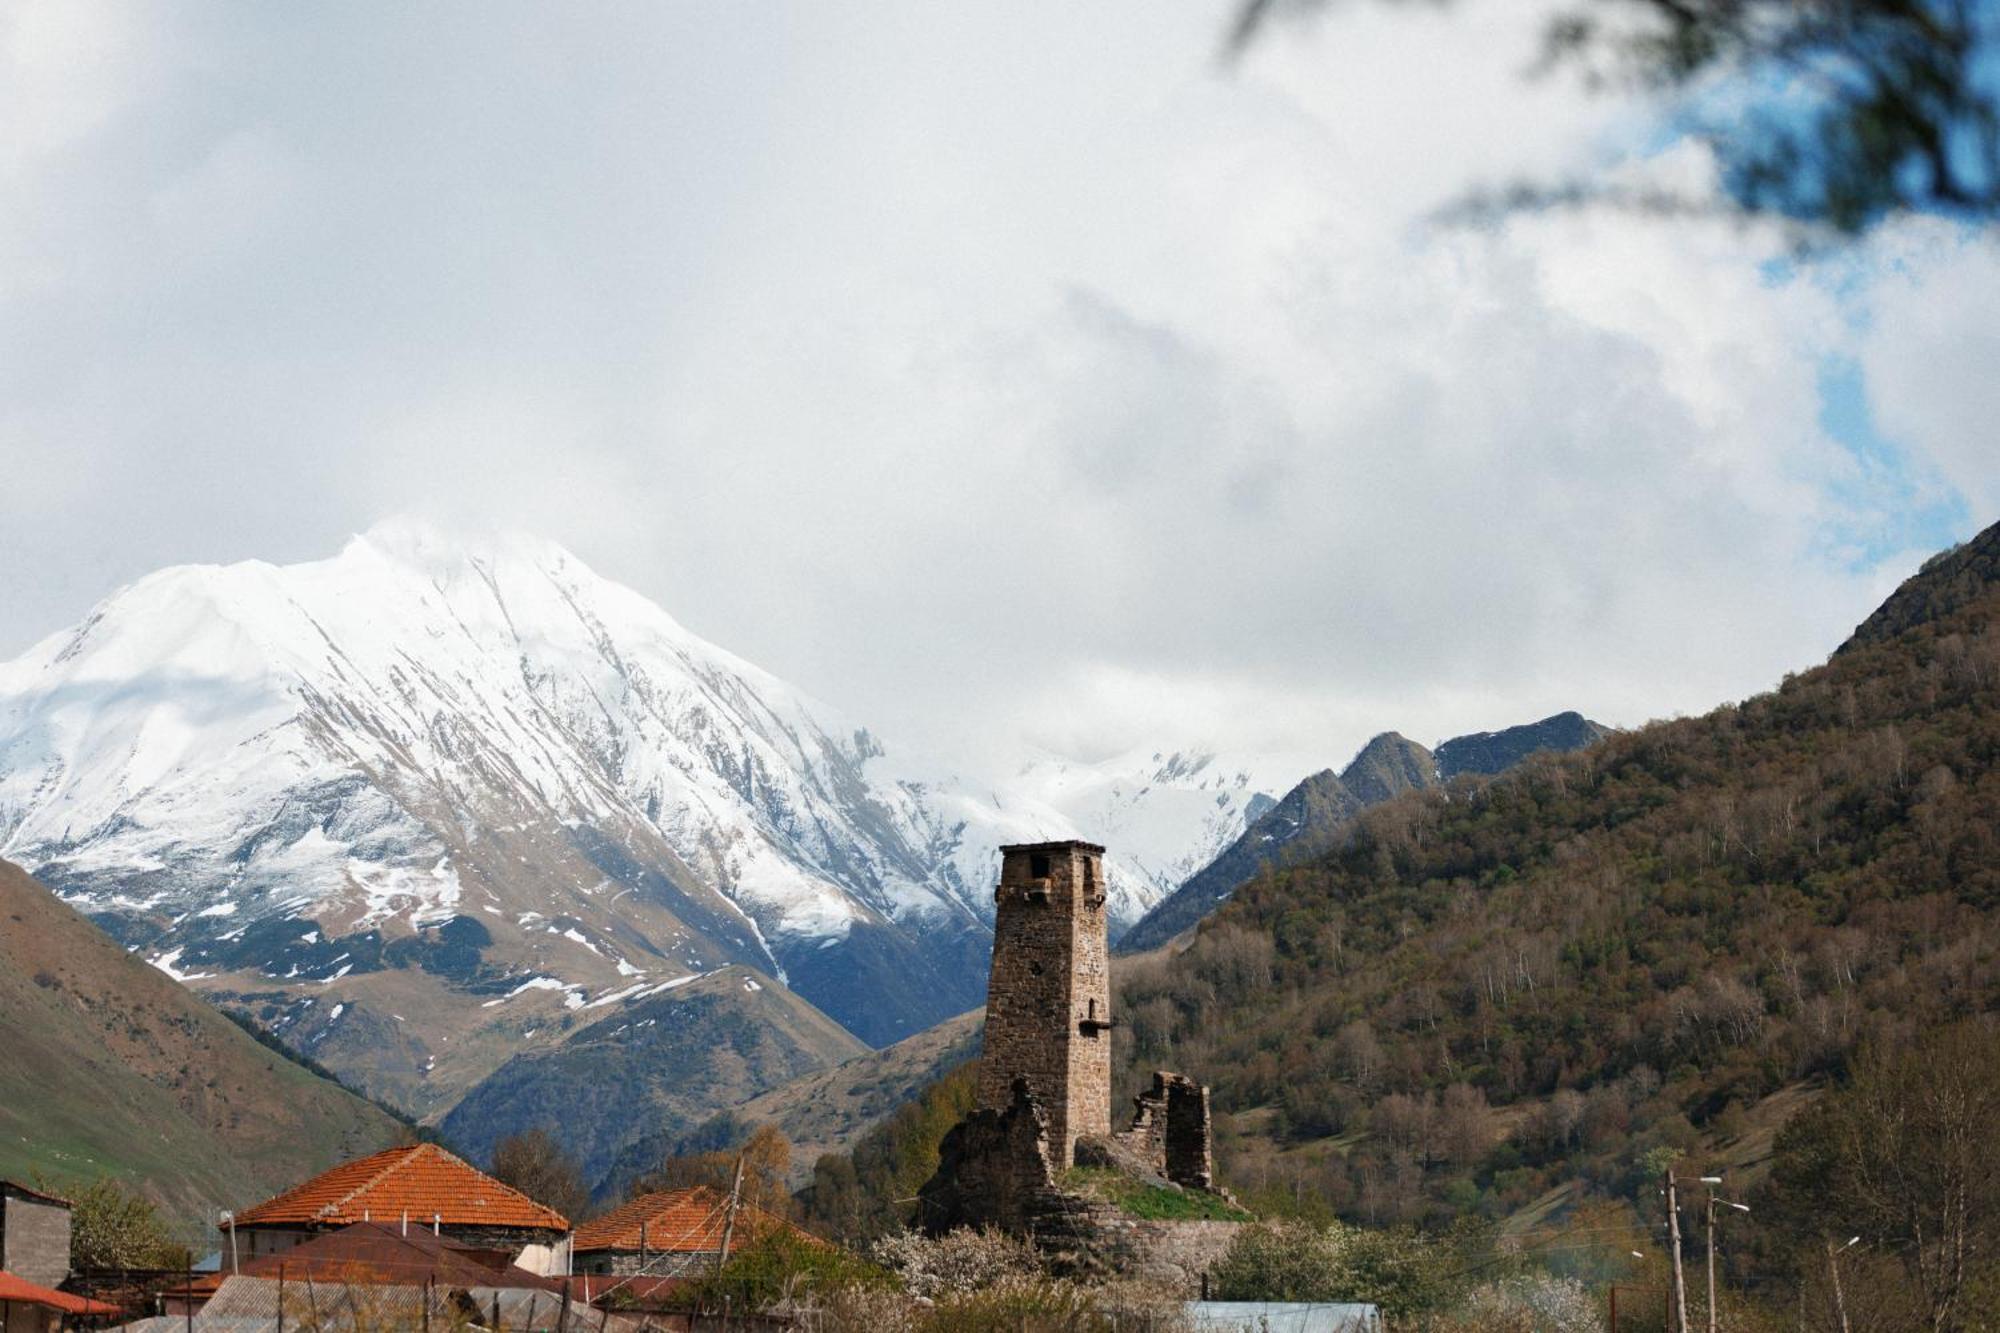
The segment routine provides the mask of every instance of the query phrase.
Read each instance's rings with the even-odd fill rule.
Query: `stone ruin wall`
[[[960,1226],[993,1227],[1029,1238],[1057,1272],[1080,1277],[1118,1276],[1156,1282],[1189,1299],[1200,1293],[1202,1276],[1219,1263],[1243,1222],[1146,1220],[1127,1215],[1115,1204],[1061,1188],[1049,1156],[1046,1115],[1024,1084],[1018,1084],[1006,1110],[976,1109],[949,1132],[942,1145],[940,1169],[918,1194],[924,1228],[936,1235]],[[1087,1158],[1106,1151],[1119,1156],[1145,1148],[1128,1134],[1083,1140]],[[1142,1163],[1122,1163],[1122,1168],[1145,1173]]]
[[[1179,1073],[1156,1071],[1150,1088],[1135,1098],[1135,1113],[1131,1126],[1111,1137],[1115,1155],[1121,1159],[1133,1162],[1179,1186],[1214,1191],[1211,1116],[1208,1088]]]

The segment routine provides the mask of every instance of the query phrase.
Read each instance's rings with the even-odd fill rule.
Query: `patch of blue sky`
[[[1827,135],[1843,137],[1850,131],[1839,124],[1841,108],[1864,104],[1872,97],[1873,63],[1828,46],[1806,56],[1727,65],[1711,70],[1677,91],[1625,141],[1612,146],[1642,158],[1663,154],[1691,137],[1712,145],[1721,166],[1724,190],[1739,203],[1804,219],[1822,219],[1835,185],[1825,172]],[[1976,198],[1989,196],[2000,182],[2000,126],[1985,119],[2000,101],[2000,0],[1972,0],[1968,19],[1975,35],[1964,65],[1971,102],[1942,115],[1943,152],[1958,183]],[[1928,199],[1928,211],[1984,221],[1991,211],[1980,205],[1960,206],[1928,194],[1932,166],[1913,153],[1898,166],[1904,198]],[[1764,175],[1764,167],[1783,162],[1779,176]]]
[[[1852,459],[1853,468],[1829,482],[1826,495],[1837,518],[1822,531],[1817,555],[1852,572],[1862,572],[1909,551],[1942,549],[1969,534],[1973,522],[1966,500],[1877,427],[1861,367],[1850,357],[1832,354],[1823,360],[1818,372],[1819,426]]]

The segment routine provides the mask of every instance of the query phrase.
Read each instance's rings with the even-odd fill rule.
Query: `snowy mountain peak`
[[[1209,754],[1148,749],[1096,766],[1048,760],[1001,784],[928,771],[831,709],[687,630],[642,595],[602,577],[556,543],[516,534],[464,536],[401,518],[369,529],[327,560],[278,567],[260,562],[164,569],[107,598],[83,623],[0,668],[0,853],[23,863],[162,965],[244,993],[416,973],[478,1008],[542,977],[580,1005],[633,985],[742,961],[781,977],[868,1041],[891,1039],[979,1001],[998,844],[1027,837],[1087,836],[1110,845],[1113,916],[1130,922],[1239,832],[1254,809],[1310,765],[1231,764]]]

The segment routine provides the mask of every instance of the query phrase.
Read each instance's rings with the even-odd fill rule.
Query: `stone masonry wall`
[[[1048,1118],[1050,1159],[1058,1171],[1074,1163],[1074,1143],[1081,1135],[1108,1134],[1111,1074],[1109,974],[1101,848],[1083,842],[1067,842],[1003,847],[1002,874],[996,893],[994,945],[979,1081],[979,1106],[998,1111],[1010,1104],[1014,1082],[1023,1079]]]
[[[71,1231],[71,1215],[68,1207],[8,1193],[0,1201],[0,1268],[42,1286],[55,1287],[69,1274]]]
[[[1083,1277],[1115,1276],[1158,1283],[1187,1299],[1200,1295],[1202,1276],[1218,1264],[1244,1223],[1227,1221],[1149,1220],[1131,1217],[1112,1204],[1055,1189],[1037,1195],[1027,1221],[1031,1238],[1057,1271]]]
[[[1184,1075],[1156,1070],[1151,1087],[1135,1098],[1135,1113],[1131,1126],[1112,1137],[1114,1151],[1175,1184],[1205,1190],[1213,1189],[1209,1089]]]
[[[1053,1189],[1055,1173],[1050,1160],[1047,1116],[1022,1079],[1015,1082],[1006,1109],[979,1108],[968,1115],[949,1131],[941,1143],[939,1169],[919,1190],[918,1223],[930,1234],[941,1234],[959,1227],[996,1227],[1019,1235],[1028,1229],[1035,1199]]]
[[[1208,1087],[1178,1074],[1166,1076],[1167,1086],[1165,1149],[1166,1177],[1182,1186],[1206,1190],[1213,1189],[1212,1130]]]

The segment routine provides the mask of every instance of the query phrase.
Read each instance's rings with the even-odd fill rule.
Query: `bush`
[[[1598,1301],[1577,1279],[1534,1274],[1514,1276],[1479,1288],[1465,1302],[1458,1314],[1465,1324],[1486,1333],[1602,1333]]]
[[[1445,1310],[1463,1290],[1460,1277],[1475,1239],[1470,1231],[1443,1241],[1406,1230],[1368,1230],[1336,1222],[1325,1226],[1290,1222],[1244,1227],[1210,1276],[1216,1300],[1375,1303],[1390,1317]]]
[[[809,1326],[823,1333],[1024,1333],[1112,1333],[1116,1330],[1142,1328],[1164,1333],[1181,1327],[1179,1302],[1152,1288],[1130,1285],[1093,1287],[1037,1274],[1010,1273],[976,1289],[949,1293],[932,1302],[898,1290],[849,1288],[826,1293],[813,1301]]]
[[[1023,1329],[1054,1333],[1113,1333],[1125,1322],[1120,1311],[1100,1292],[1071,1281],[1039,1276],[1011,1276],[980,1290],[956,1294],[936,1303],[920,1326],[928,1333],[1016,1333]]]
[[[775,1228],[744,1245],[718,1273],[692,1283],[684,1295],[689,1308],[700,1310],[761,1310],[812,1302],[839,1291],[893,1289],[898,1283],[893,1273],[840,1247],[786,1229]]]
[[[906,1291],[915,1296],[934,1299],[995,1286],[1003,1281],[1040,1275],[1041,1266],[1038,1254],[1029,1243],[996,1230],[961,1228],[936,1239],[911,1230],[881,1239],[870,1250],[874,1261],[897,1275]]]

